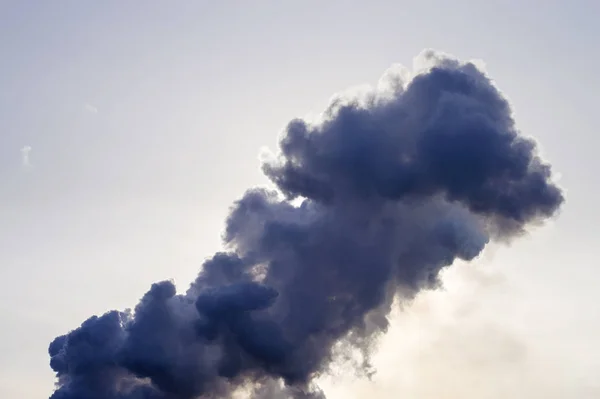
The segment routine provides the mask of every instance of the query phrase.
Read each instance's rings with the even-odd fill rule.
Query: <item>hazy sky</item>
[[[274,147],[280,131],[291,118],[321,111],[334,93],[356,85],[375,82],[392,63],[411,65],[413,57],[428,46],[467,59],[483,59],[490,75],[511,101],[519,129],[540,141],[543,156],[552,163],[568,198],[560,219],[508,247],[490,247],[474,265],[457,267],[450,272],[447,292],[429,293],[395,317],[395,327],[382,344],[378,375],[371,384],[324,383],[333,398],[600,398],[600,318],[598,314],[600,271],[596,269],[600,194],[596,177],[600,162],[595,154],[600,144],[595,125],[599,91],[599,1],[382,1],[321,0],[287,1],[45,1],[7,0],[0,2],[0,275],[0,398],[48,398],[54,383],[46,348],[53,337],[76,327],[90,315],[133,306],[154,280],[174,278],[182,291],[194,277],[202,260],[219,248],[223,220],[231,203],[250,186],[266,183],[259,170],[259,147]]]

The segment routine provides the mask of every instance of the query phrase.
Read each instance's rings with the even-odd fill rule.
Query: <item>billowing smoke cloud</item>
[[[251,189],[231,208],[224,237],[227,250],[206,261],[196,281],[185,294],[177,294],[172,282],[155,283],[133,311],[113,312],[86,320],[79,328],[54,340],[49,347],[52,369],[57,373],[58,385],[51,399],[159,399],[228,398],[243,389],[255,398],[317,398],[325,396],[313,382],[327,371],[336,359],[354,351],[363,356],[354,362],[357,371],[370,374],[369,353],[374,340],[387,329],[393,302],[412,299],[420,290],[437,288],[440,271],[458,259],[473,260],[491,239],[507,240],[526,231],[527,226],[553,216],[564,201],[560,189],[552,183],[550,168],[537,155],[535,143],[519,134],[512,118],[510,106],[484,73],[471,63],[464,63],[427,50],[420,57],[431,65],[410,77],[401,69],[393,69],[384,76],[385,87],[358,99],[339,99],[333,102],[318,124],[295,119],[288,124],[280,144],[280,153],[264,164],[262,169],[280,190]]]

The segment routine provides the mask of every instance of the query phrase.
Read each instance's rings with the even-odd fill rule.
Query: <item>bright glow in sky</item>
[[[426,294],[394,317],[394,327],[382,342],[375,363],[379,371],[371,383],[344,376],[323,383],[331,398],[582,398],[600,398],[600,330],[597,255],[600,192],[597,181],[599,139],[595,129],[598,81],[600,3],[591,0],[534,2],[506,1],[390,1],[202,1],[161,2],[134,1],[68,2],[25,2],[14,0],[0,4],[0,209],[0,336],[0,398],[46,398],[52,391],[54,377],[48,365],[47,347],[52,338],[77,326],[90,315],[133,306],[153,281],[174,278],[182,290],[193,280],[203,259],[220,248],[220,234],[229,205],[249,186],[267,183],[259,170],[258,154],[261,146],[275,147],[278,133],[291,118],[321,111],[334,93],[365,83],[375,84],[382,72],[395,63],[409,64],[424,47],[436,48],[466,59],[480,59],[512,104],[519,129],[540,141],[543,155],[560,175],[568,199],[560,218],[512,245],[488,247],[480,260],[449,270],[446,290]]]

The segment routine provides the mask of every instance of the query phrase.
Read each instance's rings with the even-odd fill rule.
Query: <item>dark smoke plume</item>
[[[473,260],[491,239],[507,240],[526,231],[526,227],[553,216],[564,200],[560,189],[552,183],[550,167],[538,157],[535,142],[518,134],[509,105],[487,76],[472,63],[463,63],[428,50],[420,56],[432,65],[409,78],[392,70],[385,77],[388,86],[358,99],[335,100],[317,125],[299,119],[289,122],[280,144],[280,154],[263,165],[264,173],[277,185],[279,192],[253,188],[235,203],[228,218],[224,238],[228,252],[218,253],[205,262],[197,279],[185,294],[177,294],[172,282],[155,283],[133,311],[114,311],[86,320],[79,328],[54,340],[49,347],[50,363],[59,381],[51,399],[164,399],[229,398],[242,388],[255,398],[317,398],[325,396],[313,382],[339,357],[353,351],[363,355],[353,366],[368,374],[370,345],[389,326],[387,317],[395,300],[408,300],[421,290],[438,287],[440,271],[456,259]]]

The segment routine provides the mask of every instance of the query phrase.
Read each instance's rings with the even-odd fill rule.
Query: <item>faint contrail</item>
[[[30,153],[32,149],[31,147],[26,145],[19,151],[21,151],[21,155],[22,165],[26,167],[27,167],[31,166],[30,159]]]

